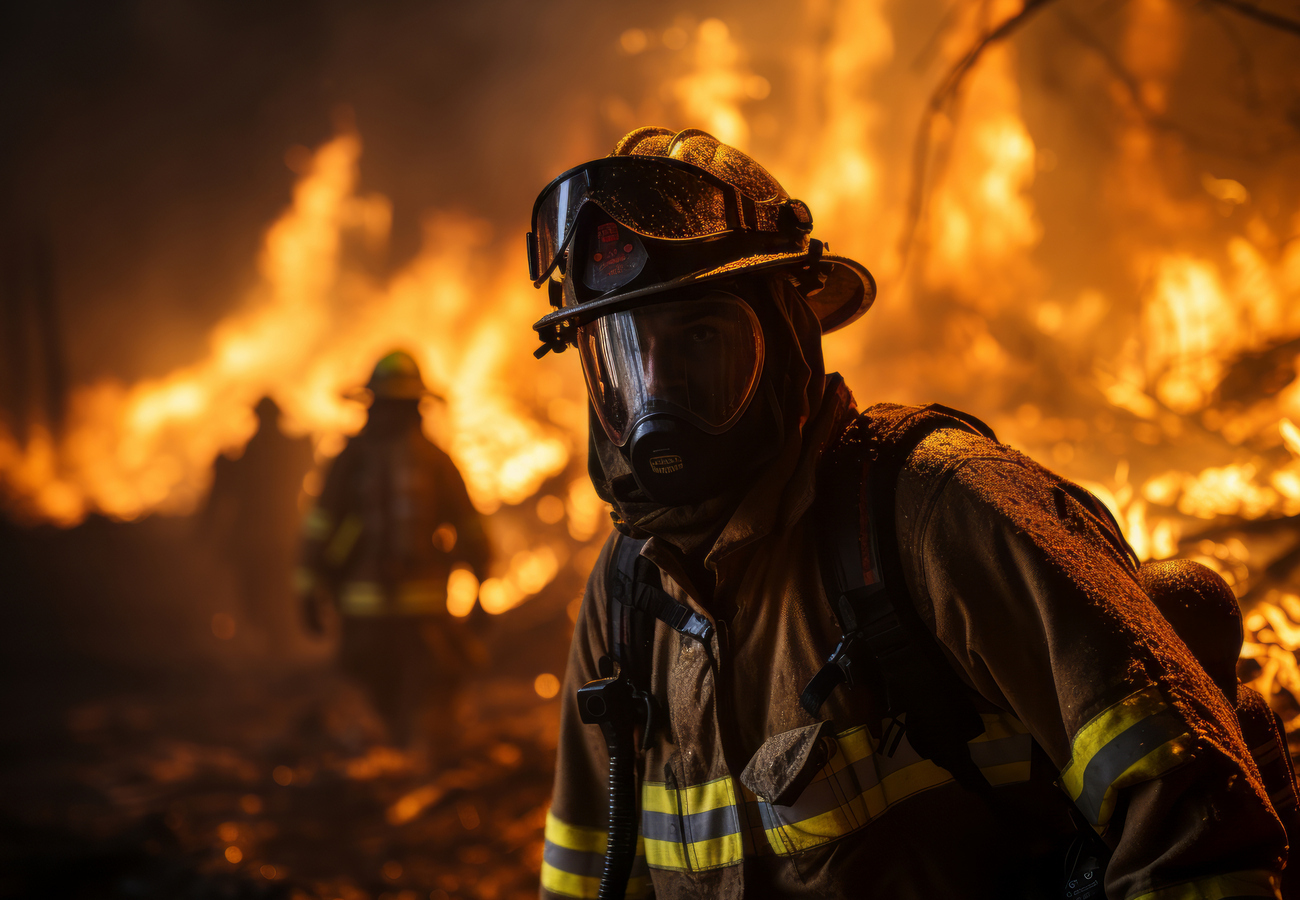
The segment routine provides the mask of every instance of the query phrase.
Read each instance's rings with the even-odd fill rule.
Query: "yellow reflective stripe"
[[[1251,870],[1186,882],[1133,896],[1130,900],[1235,900],[1239,898],[1265,897],[1277,898],[1277,876],[1267,871]]]
[[[917,793],[955,781],[950,773],[931,761],[920,759],[905,741],[892,759],[875,755],[875,743],[864,726],[836,735],[837,751],[792,807],[776,807],[758,798],[751,804],[762,824],[769,845],[777,855],[787,855],[836,839],[862,827],[893,805]],[[970,742],[972,757],[993,785],[1028,781],[1033,742],[1023,724],[1009,714],[985,714],[985,732]]]
[[[698,871],[729,866],[740,862],[743,857],[743,841],[741,837],[734,782],[728,776],[705,783],[674,789],[661,782],[644,782],[642,788],[642,821],[641,834],[644,841],[647,864],[651,868]]]
[[[541,887],[551,893],[590,900],[597,899],[600,877],[582,876],[559,870],[543,860],[540,876]]]
[[[565,896],[587,899],[597,897],[608,834],[602,829],[572,825],[557,818],[548,809],[544,834],[545,842],[544,855],[540,876],[542,887],[549,892]],[[645,872],[644,848],[639,840],[632,876],[629,880],[626,896],[630,898],[649,896],[651,885]]]
[[[572,825],[558,818],[548,808],[544,829],[544,840],[564,848],[603,855],[607,845],[607,834],[605,830],[596,828]]]
[[[301,529],[303,537],[309,540],[324,541],[329,537],[332,527],[332,518],[327,511],[319,507],[313,507],[307,513],[303,520]]]
[[[1081,728],[1073,741],[1071,759],[1061,774],[1061,786],[1097,829],[1104,827],[1112,815],[1119,790],[1158,777],[1184,761],[1189,754],[1194,742],[1183,721],[1163,698],[1155,685],[1136,692],[1100,713]]]
[[[347,582],[341,586],[339,597],[339,609],[345,615],[364,616],[383,615],[388,611],[384,593],[380,585],[374,582]]]
[[[594,900],[598,897],[600,877],[575,875],[556,868],[543,860],[540,879],[542,888],[553,894],[578,898],[582,900]],[[630,877],[624,896],[632,900],[650,896],[652,887],[651,879],[646,875]]]
[[[326,559],[331,565],[338,566],[343,564],[351,553],[362,531],[363,526],[360,518],[355,515],[348,515],[339,525],[325,549],[324,554]]]
[[[396,605],[399,612],[410,614],[437,614],[446,612],[446,583],[429,579],[401,583],[397,590]]]

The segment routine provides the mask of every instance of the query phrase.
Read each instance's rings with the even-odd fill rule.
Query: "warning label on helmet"
[[[608,221],[597,225],[594,231],[596,240],[590,248],[582,270],[583,282],[590,288],[604,292],[621,286],[629,282],[639,274],[644,267],[648,258],[645,249],[634,235],[621,229],[616,222]]]

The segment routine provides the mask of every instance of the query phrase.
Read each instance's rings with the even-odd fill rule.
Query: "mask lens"
[[[578,328],[579,349],[593,405],[611,441],[622,447],[639,421],[661,412],[685,419],[709,434],[725,432],[739,419],[755,391],[762,369],[764,348],[761,328],[753,311],[738,296],[714,290],[700,298],[662,303],[610,314]]]

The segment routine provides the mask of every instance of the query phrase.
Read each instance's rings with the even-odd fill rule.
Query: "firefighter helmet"
[[[409,353],[401,350],[395,350],[386,355],[378,361],[366,386],[376,399],[393,399],[418,400],[430,393],[425,386],[417,363]]]
[[[576,342],[577,328],[602,316],[655,302],[657,294],[756,272],[785,270],[817,316],[825,334],[858,318],[873,302],[876,290],[871,273],[858,262],[826,253],[824,243],[811,237],[813,218],[806,204],[792,198],[757,161],[698,129],[679,131],[645,126],[620,139],[610,156],[583,164],[560,175],[537,197],[527,242],[531,277],[537,287],[550,279],[551,302],[557,309],[533,325],[547,348],[558,350]]]

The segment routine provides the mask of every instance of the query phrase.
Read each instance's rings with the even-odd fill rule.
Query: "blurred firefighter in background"
[[[423,434],[420,401],[429,395],[413,357],[397,350],[378,361],[367,387],[372,399],[366,425],[346,446],[328,470],[319,500],[304,520],[299,587],[307,629],[322,634],[324,606],[333,605],[340,618],[339,662],[346,673],[360,684],[387,725],[391,741],[435,758],[440,736],[447,736],[456,690],[466,671],[479,661],[483,650],[464,619],[451,616],[447,607],[447,581],[454,568],[466,565],[481,582],[487,575],[489,548],[482,522],[451,459]]]
[[[213,486],[199,524],[203,535],[215,547],[234,575],[239,604],[239,625],[244,626],[273,653],[284,653],[292,631],[292,592],[296,529],[300,513],[298,503],[304,477],[313,465],[310,439],[288,437],[279,428],[280,408],[267,396],[254,407],[259,427],[238,457],[221,455],[214,464]]]

